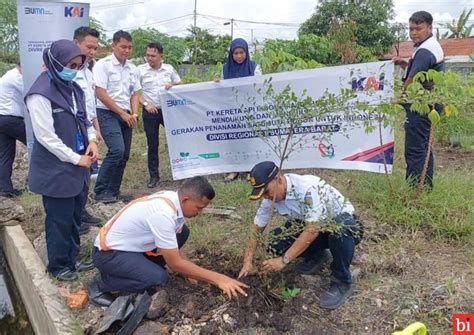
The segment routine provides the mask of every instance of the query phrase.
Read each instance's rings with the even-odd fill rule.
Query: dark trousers
[[[92,257],[95,265],[100,272],[101,278],[98,283],[100,291],[107,292],[115,292],[113,291],[135,293],[142,292],[148,289],[152,289],[156,286],[163,286],[167,284],[169,276],[164,267],[167,264],[162,256],[148,256],[144,253],[138,252],[130,252],[114,250],[106,251],[101,251],[97,248],[94,248]],[[189,236],[190,232],[185,224],[182,230],[177,236],[178,247],[182,248]]]
[[[412,186],[416,186],[419,182],[423,168],[429,144],[429,135],[431,127],[431,123],[427,115],[422,115],[418,113],[411,111],[411,104],[404,104],[403,106],[406,112],[405,133],[405,159],[407,167],[406,168],[406,178]],[[433,184],[434,166],[434,159],[433,152],[431,151],[428,164],[425,181],[425,185],[432,189]],[[442,110],[442,106],[435,105],[435,109],[439,112]]]
[[[159,178],[159,126],[165,126],[161,109],[156,113],[149,113],[143,109],[143,119],[144,129],[146,134],[148,150],[147,152],[148,162],[148,167],[150,178]]]
[[[125,168],[130,155],[132,136],[132,129],[116,114],[109,110],[97,108],[97,115],[102,136],[108,149],[107,153],[103,161],[100,169],[98,175],[94,191],[98,195],[103,195],[118,196]]]
[[[11,179],[13,164],[16,152],[16,140],[20,141],[26,145],[26,139],[25,124],[23,118],[20,117],[0,115],[0,192],[8,193],[13,191],[13,187]]]
[[[331,275],[342,282],[348,283],[352,283],[352,277],[350,271],[350,265],[353,258],[355,247],[360,241],[361,237],[361,232],[359,223],[353,215],[346,213],[342,213],[334,219],[335,223],[344,225],[346,227],[342,231],[334,233],[324,232],[320,233],[317,237],[310,245],[300,256],[306,259],[310,259],[323,250],[329,249],[333,257],[331,265]],[[288,220],[283,227],[278,227],[271,232],[274,239],[270,244],[269,248],[269,252],[277,256],[283,255],[286,251],[296,240],[304,228],[304,222],[296,220]],[[291,232],[296,231],[296,233],[285,233],[286,236],[279,238],[286,230]]]
[[[67,269],[74,271],[77,258],[79,253],[80,243],[79,230],[81,223],[81,215],[87,195],[87,184],[77,196],[68,198],[58,198],[43,196],[43,204],[46,216],[45,221],[45,229],[48,258],[48,271],[54,275],[56,275],[60,272]]]

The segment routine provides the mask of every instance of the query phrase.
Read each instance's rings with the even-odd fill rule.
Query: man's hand
[[[286,266],[286,264],[284,264],[282,258],[280,257],[272,259],[268,260],[267,260],[263,262],[263,270],[266,272],[278,272],[285,268]]]
[[[150,113],[158,113],[158,109],[154,104],[150,103],[147,103],[149,104],[145,107],[144,105],[145,110]]]
[[[99,157],[99,153],[98,148],[96,143],[92,142],[90,142],[86,150],[85,155],[90,157],[92,161],[93,162],[97,161],[97,160]]]
[[[125,123],[131,128],[132,128],[136,127],[137,123],[137,117],[133,116],[129,114],[124,111],[124,112],[120,114],[120,116]]]
[[[234,297],[238,298],[238,294],[242,294],[243,296],[247,296],[247,295],[243,289],[244,288],[250,288],[247,285],[224,275],[220,275],[218,279],[216,281],[215,285],[220,289],[230,298]]]
[[[244,277],[250,274],[253,270],[253,264],[252,260],[245,260],[241,270],[238,276],[239,279]]]
[[[401,57],[397,56],[392,58],[392,62],[396,65],[401,66],[403,69],[407,67],[408,64],[407,60],[406,60]]]
[[[77,165],[82,167],[87,168],[89,169],[92,163],[93,162],[91,157],[87,155],[81,155],[81,157]]]
[[[172,87],[174,86],[171,84],[166,84],[165,87],[166,90],[168,90]]]
[[[101,134],[100,130],[97,130],[96,128],[96,137],[98,144],[100,144],[104,143],[104,140]]]

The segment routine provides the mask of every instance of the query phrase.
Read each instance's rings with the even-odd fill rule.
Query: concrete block
[[[2,245],[4,253],[23,301],[30,321],[36,334],[60,335],[67,334],[84,334],[80,325],[67,308],[59,294],[57,287],[53,284],[48,274],[44,265],[27,237],[20,226],[0,227],[0,245]]]

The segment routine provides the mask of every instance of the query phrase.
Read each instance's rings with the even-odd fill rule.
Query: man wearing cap
[[[335,309],[342,305],[351,294],[353,290],[352,277],[349,269],[353,257],[355,246],[360,241],[359,224],[354,214],[354,207],[339,191],[316,176],[310,175],[283,174],[273,162],[265,161],[254,166],[250,173],[248,180],[253,188],[249,199],[254,200],[263,199],[254,219],[254,230],[248,243],[244,258],[244,263],[239,275],[239,279],[249,274],[253,268],[253,256],[256,248],[257,238],[257,233],[261,233],[270,221],[273,200],[275,211],[289,219],[284,226],[274,229],[271,233],[269,252],[279,257],[263,261],[263,270],[267,272],[274,272],[283,270],[287,265],[298,257],[304,259],[298,266],[299,271],[306,274],[314,274],[327,259],[332,255],[330,288],[320,296],[320,307],[328,309]],[[331,227],[331,232],[321,227]]]

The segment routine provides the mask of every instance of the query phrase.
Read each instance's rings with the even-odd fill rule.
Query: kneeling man
[[[182,248],[189,235],[189,230],[185,223],[185,218],[191,218],[197,216],[209,203],[215,196],[214,189],[204,177],[193,177],[183,183],[177,192],[171,191],[165,191],[153,194],[133,201],[118,212],[101,230],[95,241],[95,246],[92,257],[95,265],[100,272],[100,278],[89,285],[89,300],[98,305],[107,306],[113,302],[113,297],[109,292],[142,292],[146,290],[152,291],[158,286],[163,286],[168,282],[169,276],[165,268],[166,264],[171,270],[182,274],[194,281],[204,281],[215,285],[230,297],[235,297],[239,294],[246,295],[244,288],[249,287],[244,284],[227,276],[203,268],[194,264],[187,259]]]
[[[281,270],[298,257],[304,258],[298,267],[299,271],[306,274],[314,274],[319,268],[322,263],[332,256],[330,288],[320,296],[320,306],[327,309],[335,309],[342,305],[351,294],[353,289],[351,274],[349,268],[353,257],[355,246],[360,240],[359,224],[354,214],[354,208],[350,202],[345,199],[339,191],[316,176],[310,175],[282,174],[277,166],[273,162],[265,161],[254,166],[250,173],[248,180],[253,187],[250,199],[254,200],[263,199],[254,220],[254,229],[248,244],[239,278],[245,276],[251,272],[253,267],[252,263],[257,241],[257,233],[262,232],[269,222],[271,215],[272,200],[276,201],[273,208],[281,215],[287,216],[288,220],[284,226],[274,229],[270,234],[269,252],[279,257],[263,261],[263,270],[269,272]]]

